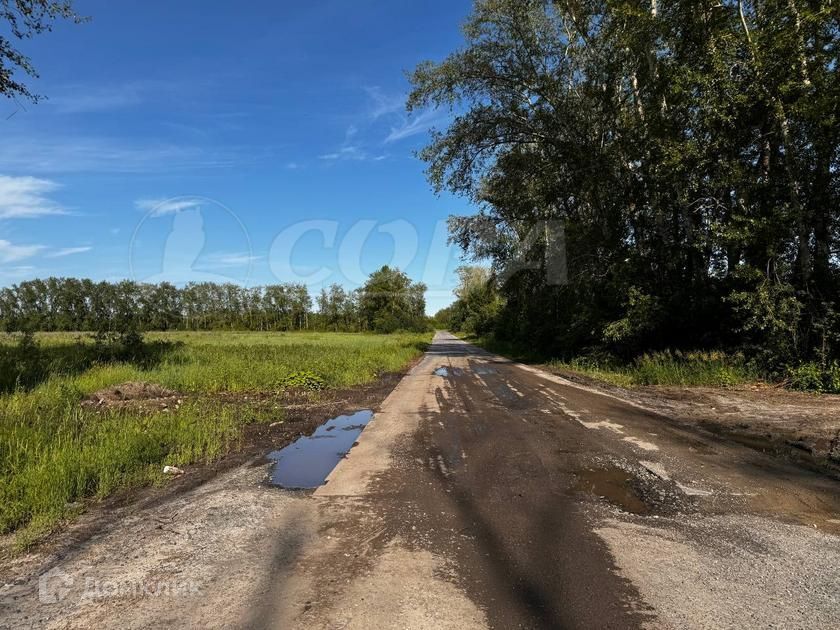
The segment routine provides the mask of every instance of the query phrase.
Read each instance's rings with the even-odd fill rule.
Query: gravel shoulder
[[[576,372],[540,365],[540,369],[561,376],[569,381],[613,395],[661,414],[672,422],[717,434],[749,447],[795,461],[816,469],[840,475],[840,395],[823,395],[792,391],[780,387],[763,384],[726,388],[649,386],[629,389],[619,387]]]

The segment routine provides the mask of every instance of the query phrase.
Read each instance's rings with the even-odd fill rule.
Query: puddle
[[[578,480],[574,487],[576,491],[586,492],[605,499],[625,511],[635,514],[646,514],[651,510],[633,489],[634,476],[630,473],[618,468],[609,469],[585,470],[578,472]]]
[[[451,367],[440,367],[435,369],[433,373],[438,376],[444,377],[453,376],[457,377],[463,375],[464,371],[463,368]]]
[[[373,415],[372,410],[362,410],[350,415],[343,415],[329,420],[323,424],[310,436],[302,437],[280,450],[269,453],[266,458],[275,461],[270,475],[269,484],[289,489],[310,489],[323,485],[327,477],[341,459],[346,456]]]
[[[488,367],[474,366],[473,371],[478,375],[489,375],[499,373],[495,368]]]

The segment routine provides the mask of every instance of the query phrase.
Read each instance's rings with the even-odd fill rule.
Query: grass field
[[[262,411],[243,413],[241,405],[234,405],[221,393],[272,392],[280,394],[290,388],[304,387],[317,399],[320,390],[350,387],[374,381],[380,373],[398,371],[420,354],[431,336],[424,334],[375,335],[330,333],[149,333],[142,358],[131,362],[104,361],[90,338],[71,334],[44,334],[37,337],[38,346],[13,359],[15,337],[0,337],[0,351],[13,358],[2,363],[6,386],[0,394],[0,533],[15,532],[18,546],[26,546],[81,509],[86,498],[103,498],[118,489],[160,482],[163,464],[175,466],[214,459],[236,447],[246,423],[276,421],[282,410],[267,415]],[[88,396],[111,386],[138,381],[153,383],[183,395],[181,403],[163,411],[134,408],[92,409],[81,404]],[[16,369],[27,378],[13,378],[7,373]]]
[[[649,385],[695,387],[700,386],[724,387],[759,381],[762,374],[746,364],[742,357],[729,355],[722,352],[673,352],[667,351],[647,353],[629,361],[621,362],[614,358],[577,357],[569,360],[552,359],[534,353],[532,349],[523,349],[491,338],[465,337],[469,341],[496,353],[527,363],[542,363],[551,368],[574,371],[622,387],[629,387]]]

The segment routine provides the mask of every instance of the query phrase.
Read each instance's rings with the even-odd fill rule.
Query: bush
[[[324,388],[326,384],[323,378],[308,370],[292,372],[283,378],[281,382],[283,387],[298,388],[314,391],[320,390]]]
[[[835,362],[825,365],[809,362],[788,368],[788,375],[791,388],[803,391],[810,391],[822,393],[840,393],[840,363]]]

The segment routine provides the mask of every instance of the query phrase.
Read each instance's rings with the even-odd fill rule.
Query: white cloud
[[[45,246],[39,245],[17,245],[0,238],[0,262],[7,263],[19,261],[33,256],[43,250]]]
[[[31,218],[50,215],[66,214],[66,210],[58,203],[50,199],[45,195],[59,188],[58,184],[52,181],[28,176],[15,177],[15,176],[0,175],[0,219],[21,218]]]
[[[53,107],[60,113],[70,114],[83,113],[93,113],[125,108],[138,105],[142,102],[140,85],[136,84],[124,84],[126,85],[92,87],[80,85],[72,86],[66,86],[57,95],[53,94],[46,102],[49,106]]]
[[[58,86],[51,90],[49,99],[45,101],[46,106],[53,108],[57,112],[63,114],[97,113],[134,107],[144,104],[178,101],[197,97],[196,90],[202,95],[209,86],[206,81],[198,81],[193,78],[188,81],[146,80],[142,79],[110,84],[71,83]]]
[[[401,124],[396,127],[392,127],[390,132],[383,142],[388,143],[404,139],[419,134],[424,133],[437,124],[446,120],[448,116],[434,109],[428,109],[416,115],[404,117]]]
[[[92,246],[82,246],[78,247],[72,247],[62,248],[46,254],[46,258],[58,258],[82,253],[87,252],[92,250]]]
[[[247,252],[216,252],[202,256],[199,262],[199,266],[205,268],[219,268],[244,266],[249,265],[263,257],[257,256]]]
[[[320,155],[319,159],[328,161],[349,160],[355,160],[359,161],[368,159],[368,154],[353,142],[353,138],[358,135],[358,127],[352,124],[346,129],[344,140],[341,146],[338,150],[328,153]]]
[[[18,266],[6,266],[0,267],[0,278],[5,282],[11,283],[20,281],[32,276],[36,269],[34,266],[26,265],[20,265]]]
[[[252,148],[248,150],[226,147],[222,149],[161,142],[138,143],[133,140],[77,136],[40,136],[33,134],[6,136],[0,146],[0,170],[8,170],[38,173],[69,173],[92,172],[115,173],[143,173],[170,172],[174,170],[209,169],[224,168],[266,157]]]
[[[375,120],[387,115],[403,111],[405,106],[406,98],[404,94],[387,95],[382,92],[381,88],[376,86],[366,88],[366,92],[374,104],[370,111],[370,117]]]
[[[345,160],[364,160],[368,158],[367,154],[356,146],[344,146],[334,152],[325,154],[319,156],[319,159],[328,161]]]
[[[204,200],[196,198],[184,197],[179,198],[163,199],[143,199],[135,201],[135,206],[139,209],[150,213],[150,216],[157,217],[189,209],[198,208],[205,204]]]

